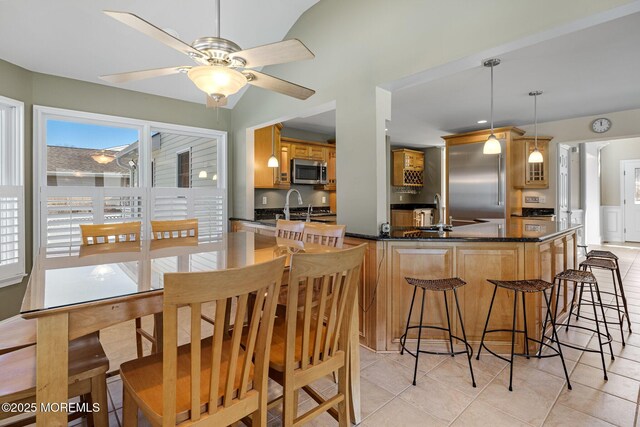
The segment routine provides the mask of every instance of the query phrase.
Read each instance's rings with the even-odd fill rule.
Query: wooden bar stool
[[[513,376],[513,361],[515,355],[524,356],[530,359],[529,346],[529,342],[534,341],[540,345],[540,351],[534,356],[541,358],[560,356],[567,384],[568,390],[572,389],[562,351],[562,345],[558,338],[556,328],[556,314],[552,313],[550,301],[553,291],[554,283],[550,283],[540,279],[528,280],[517,280],[509,281],[488,279],[488,281],[494,285],[494,290],[489,309],[480,345],[476,359],[479,360],[482,348],[498,358],[507,362],[510,364],[510,374],[509,391],[513,390],[512,384]],[[497,329],[487,330],[498,287],[514,291],[513,312],[512,329]],[[542,330],[542,340],[537,340],[528,336],[525,293],[542,292],[547,308],[544,324]],[[484,343],[485,335],[493,332],[511,332],[512,336],[510,358],[499,355],[488,348]],[[517,330],[516,325],[518,299],[519,292],[522,296],[523,316],[524,330]],[[525,338],[524,345],[525,354],[515,354],[515,337],[516,333],[523,333]],[[551,337],[545,336],[547,321],[550,320],[552,331]],[[550,349],[555,353],[547,355],[542,355],[542,345]],[[547,289],[551,289],[549,297],[546,292]],[[552,346],[553,343],[557,344],[557,349]],[[544,341],[548,341],[552,344],[550,344]]]
[[[570,322],[573,311],[573,301],[571,307],[566,323],[560,323],[556,326],[564,326],[566,331],[570,327],[585,330],[595,333],[598,338],[599,344],[599,350],[576,346],[569,343],[563,343],[562,345],[579,350],[589,352],[600,353],[604,375],[604,379],[608,380],[604,358],[604,353],[603,346],[608,343],[611,355],[611,360],[615,360],[611,344],[612,337],[608,329],[608,325],[601,300],[600,292],[596,278],[591,272],[583,270],[575,270],[571,269],[560,273],[555,276],[554,282],[557,281],[558,288],[556,298],[560,298],[560,285],[563,280],[574,282],[574,291],[573,300],[577,291],[577,287],[580,286],[580,293],[584,288],[584,284],[588,285],[591,298],[588,302],[591,304],[593,311],[593,318],[582,316],[585,319],[595,322],[595,329],[586,326],[571,324]],[[598,312],[597,307],[600,307],[600,311],[602,316],[602,321],[598,317]],[[600,330],[600,324],[604,325],[605,333]],[[579,299],[582,300],[582,294]]]
[[[400,338],[401,350],[401,356],[405,351],[416,359],[415,363],[414,372],[413,385],[416,386],[416,379],[419,357],[420,353],[440,355],[450,355],[453,357],[457,354],[466,354],[468,359],[469,366],[473,387],[476,387],[475,379],[471,362],[473,351],[471,346],[467,340],[460,308],[457,295],[457,288],[466,285],[466,282],[458,278],[453,278],[430,280],[426,280],[406,277],[405,280],[414,287],[412,299],[406,325],[405,332]],[[448,327],[444,328],[439,326],[423,324],[425,297],[427,290],[437,292],[442,291],[443,294]],[[420,348],[422,329],[431,329],[447,331],[449,336],[450,352],[442,352],[422,350]],[[462,338],[452,334],[447,297],[447,291],[452,291],[453,293],[462,333]],[[411,317],[415,300],[416,294],[418,288],[422,288],[422,300],[420,314],[420,323],[416,326],[410,326]],[[406,348],[406,343],[407,335],[410,329],[418,329],[418,333],[417,348],[415,353]],[[454,351],[453,338],[465,344],[465,350]]]
[[[276,237],[292,240],[297,240],[301,242],[305,226],[305,223],[301,221],[293,221],[277,219],[276,224]]]
[[[25,319],[18,315],[16,315],[2,321],[0,321],[0,355],[32,345],[36,344],[37,322],[35,319]]]

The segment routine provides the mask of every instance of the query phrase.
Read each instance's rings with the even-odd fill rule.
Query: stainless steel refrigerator
[[[505,157],[505,142],[501,140],[502,154],[483,154],[484,143],[476,143],[451,146],[447,148],[449,185],[448,192],[449,215],[455,219],[467,220],[489,218],[506,218],[505,201],[506,194]]]

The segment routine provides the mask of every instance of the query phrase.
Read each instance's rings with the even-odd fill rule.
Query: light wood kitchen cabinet
[[[543,157],[543,163],[528,163],[528,157],[535,147],[535,141],[534,137],[528,136],[514,138],[513,162],[513,176],[515,188],[549,188],[549,143],[553,137],[538,137],[538,148]]]
[[[291,148],[291,144],[284,142],[283,141],[280,145],[279,171],[280,179],[280,184],[290,184],[291,180],[290,172]]]
[[[424,153],[421,151],[406,149],[398,149],[392,150],[393,158],[393,175],[392,186],[400,186],[421,187],[424,183]]]
[[[302,141],[297,141],[295,142],[290,142],[291,146],[291,152],[292,158],[311,159],[309,160],[325,161],[326,157],[326,148],[319,144],[306,143]],[[290,139],[284,138],[284,141],[291,141]]]
[[[392,209],[391,212],[391,226],[414,226],[413,219],[413,210],[408,210]]]
[[[288,163],[289,159],[282,159],[281,129],[283,125],[279,124],[255,130],[254,137],[254,188],[289,188],[289,180],[281,181],[281,175],[284,164],[288,178],[289,174],[288,171],[289,168]],[[271,168],[267,166],[268,160],[272,153],[279,157],[279,167],[275,168]]]
[[[335,147],[328,147],[326,150],[327,174],[327,185],[324,186],[326,191],[327,190],[331,191],[336,189],[336,151]]]

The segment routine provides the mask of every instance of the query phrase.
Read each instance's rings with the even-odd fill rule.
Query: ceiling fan
[[[207,107],[219,107],[227,104],[227,98],[248,84],[303,100],[314,94],[314,90],[254,70],[253,68],[315,58],[314,54],[299,40],[292,39],[243,50],[236,43],[220,37],[220,0],[214,0],[216,12],[214,36],[202,37],[197,39],[190,45],[184,42],[132,13],[112,11],[103,11],[109,16],[140,32],[157,40],[174,49],[187,55],[199,65],[193,66],[179,66],[113,74],[100,76],[101,79],[111,83],[117,83],[182,73],[186,73],[191,81],[201,90],[207,94]]]

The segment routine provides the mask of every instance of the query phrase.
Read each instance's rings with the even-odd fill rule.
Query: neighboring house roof
[[[100,164],[93,160],[91,155],[101,150],[82,148],[55,146],[47,146],[47,172],[75,172],[98,173],[118,173],[124,175],[129,174],[129,169],[125,167],[120,166],[115,160],[107,164]],[[105,152],[110,152],[115,155],[118,152],[106,149]]]

